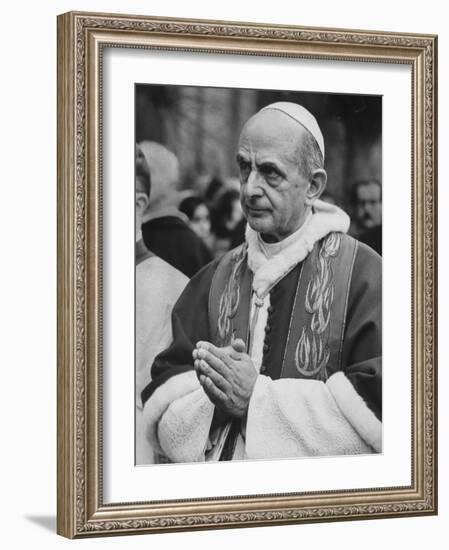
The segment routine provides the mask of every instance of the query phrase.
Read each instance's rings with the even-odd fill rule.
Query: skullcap
[[[324,160],[325,153],[323,136],[315,117],[305,108],[298,104],[290,102],[276,102],[261,109],[259,113],[268,110],[275,110],[283,113],[296,121],[309,131],[316,141],[320,149]]]

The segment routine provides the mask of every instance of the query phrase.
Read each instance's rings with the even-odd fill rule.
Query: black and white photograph
[[[141,83],[135,84],[135,151],[135,183],[128,182],[135,199],[135,465],[367,455],[382,453],[382,95],[373,95],[171,85]]]
[[[438,513],[437,278],[437,37],[430,28],[375,30],[368,25],[326,27],[326,22],[263,22],[250,13],[248,21],[129,14],[69,11],[58,17],[58,127],[57,325],[58,329],[57,432],[57,531],[69,538],[199,531],[301,524],[314,545],[317,525],[386,518],[409,518],[409,525]],[[354,540],[368,540],[378,547],[379,537],[367,535],[365,521]]]

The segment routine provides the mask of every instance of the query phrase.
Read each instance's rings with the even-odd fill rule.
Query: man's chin
[[[259,233],[268,233],[272,229],[272,225],[268,220],[263,218],[263,217],[248,215],[247,220],[248,225],[255,231]]]

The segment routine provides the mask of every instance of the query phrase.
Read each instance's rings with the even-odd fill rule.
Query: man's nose
[[[257,170],[253,169],[249,176],[245,187],[246,195],[251,198],[255,198],[263,196],[263,190],[261,186],[260,175]]]

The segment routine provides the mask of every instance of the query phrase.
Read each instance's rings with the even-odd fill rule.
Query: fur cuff
[[[202,388],[199,388],[172,403],[161,418],[158,426],[157,435],[162,452],[173,462],[180,463],[204,461],[214,411],[214,407]]]
[[[354,455],[371,453],[372,449],[341,412],[335,400],[325,383],[317,380],[289,379],[272,380],[265,376],[259,375],[250,400],[246,428],[246,456],[251,459],[270,458],[277,459],[310,456],[325,456]]]
[[[214,408],[198,381],[194,370],[172,377],[158,388],[146,403],[143,411],[146,430],[146,436],[156,453],[165,455],[173,462],[191,462],[204,459],[204,454],[213,414]]]
[[[337,372],[328,379],[326,383],[339,408],[347,420],[364,440],[377,452],[382,452],[382,424],[368,407],[362,398],[356,391],[352,384],[342,372]]]
[[[173,377],[169,379],[157,389],[151,397],[145,404],[143,412],[144,416],[144,423],[146,427],[146,435],[152,446],[156,450],[161,451],[157,438],[157,430],[159,421],[172,402],[201,387],[194,370]]]

